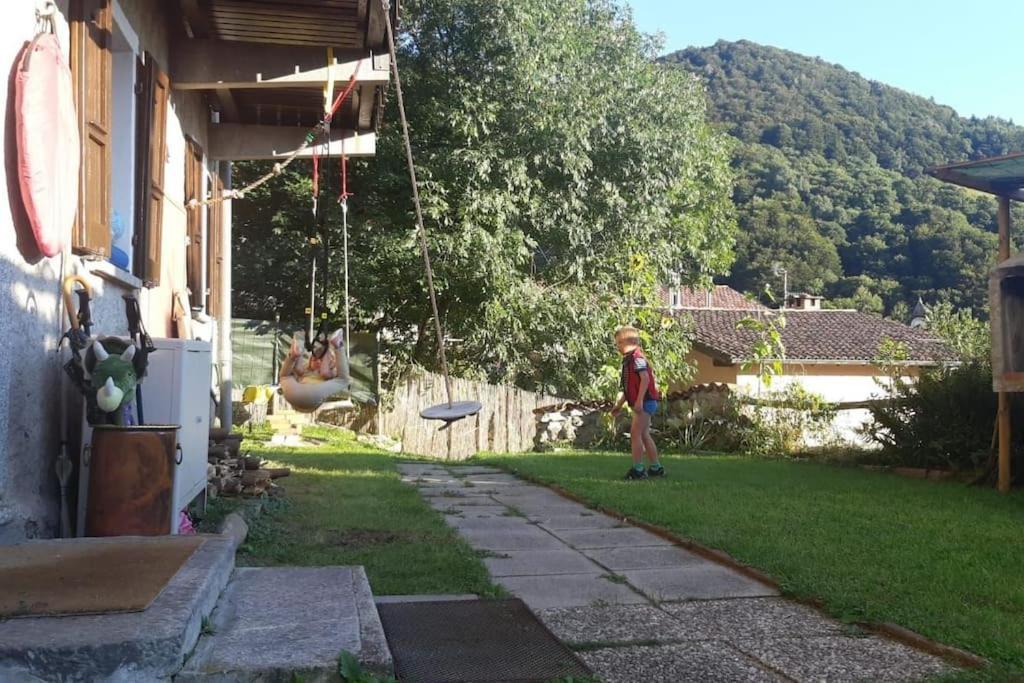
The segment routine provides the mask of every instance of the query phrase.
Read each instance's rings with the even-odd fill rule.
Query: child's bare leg
[[[650,421],[649,416],[642,411],[638,412],[634,412],[632,417],[631,434],[632,459],[634,466],[643,464],[645,448],[644,435],[649,429]]]
[[[655,465],[659,463],[659,457],[657,447],[653,439],[650,429],[650,418],[648,415],[647,424],[648,422],[647,428],[643,434],[643,443],[649,465]]]

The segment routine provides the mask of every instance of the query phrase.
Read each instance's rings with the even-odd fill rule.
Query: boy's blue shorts
[[[659,404],[658,400],[645,400],[643,406],[643,410],[646,414],[650,415],[654,415],[657,411]]]

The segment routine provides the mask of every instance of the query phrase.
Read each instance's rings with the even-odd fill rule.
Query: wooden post
[[[999,440],[998,463],[998,490],[1002,493],[1009,493],[1011,478],[1012,433],[1009,394],[1005,392],[998,392],[998,426]],[[1003,262],[1010,257],[1011,228],[1010,207],[1010,198],[1001,195],[998,199],[999,261]]]

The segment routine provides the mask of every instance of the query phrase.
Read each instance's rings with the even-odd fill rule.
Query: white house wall
[[[64,380],[56,345],[66,325],[59,304],[62,257],[27,259],[19,242],[24,220],[15,172],[17,152],[14,141],[13,114],[8,108],[13,101],[12,70],[21,47],[35,35],[35,1],[5,2],[4,20],[0,24],[0,60],[8,74],[8,96],[0,100],[5,128],[3,147],[6,182],[0,184],[0,325],[3,331],[3,350],[0,354],[0,544],[36,537],[52,537],[57,531],[59,489],[52,469],[60,444],[59,388]],[[85,274],[94,286],[94,334],[127,335],[122,294],[137,292],[148,330],[152,336],[172,336],[171,308],[173,291],[185,289],[185,247],[186,225],[184,178],[186,133],[205,146],[208,113],[199,94],[172,91],[168,119],[161,283],[156,289],[137,291],[127,273],[118,274],[108,265],[91,264],[66,254],[67,272]],[[165,21],[158,0],[117,0],[119,10],[139,39],[141,49],[151,53],[165,71],[169,60]],[[67,0],[58,0],[58,38],[68,52]]]
[[[783,374],[773,378],[770,389],[762,385],[760,376],[749,371],[741,371],[737,374],[736,385],[737,389],[750,395],[782,390],[797,383],[809,392],[820,396],[830,403],[843,403],[864,401],[882,397],[884,392],[878,381],[886,381],[876,367],[871,365],[827,365],[785,365]],[[844,440],[855,444],[868,445],[859,432],[870,419],[870,413],[867,409],[839,410],[832,424],[834,432]]]

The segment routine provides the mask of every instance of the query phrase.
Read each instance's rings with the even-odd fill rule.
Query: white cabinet
[[[172,533],[177,533],[178,513],[206,488],[209,429],[211,377],[211,346],[209,342],[177,339],[154,339],[155,352],[150,355],[147,375],[142,385],[143,416],[146,423],[180,425],[178,441],[182,449],[182,461],[176,468],[174,483],[172,518]]]
[[[212,370],[211,359],[211,343],[203,341],[157,338],[152,340],[157,351],[150,353],[147,374],[142,384],[142,416],[146,424],[179,425],[178,442],[181,446],[182,462],[176,466],[173,489],[170,533],[177,533],[180,512],[206,488]],[[86,460],[80,472],[78,534],[83,535],[89,472]],[[86,423],[83,428],[83,444],[91,441],[91,430]]]

